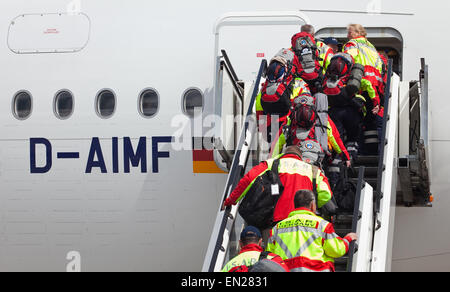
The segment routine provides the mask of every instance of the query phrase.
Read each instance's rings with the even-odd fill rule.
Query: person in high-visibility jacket
[[[340,45],[338,40],[332,37],[329,37],[324,39],[324,43],[330,47],[333,51],[334,54],[338,53],[340,51],[339,49],[339,45]]]
[[[240,181],[228,198],[224,201],[223,208],[236,204],[244,198],[253,185],[257,178],[270,170],[275,160],[280,159],[279,168],[279,174],[280,180],[285,189],[278,200],[274,210],[273,222],[277,222],[286,219],[290,213],[295,209],[293,200],[296,192],[301,189],[317,190],[318,206],[320,209],[328,204],[335,204],[332,200],[332,192],[327,178],[320,169],[302,161],[302,153],[298,146],[291,146],[286,149],[285,155],[284,153],[275,158],[263,162],[251,169]],[[315,178],[316,185],[312,186]]]
[[[247,226],[241,233],[239,242],[240,250],[239,254],[231,260],[223,267],[222,272],[247,272],[249,267],[251,267],[257,263],[261,259],[261,254],[265,250],[261,247],[262,243],[262,237],[261,233],[259,229],[253,226]],[[268,253],[265,258],[275,261],[281,267],[288,272],[289,270],[284,262],[278,255],[272,253]]]
[[[369,42],[367,38],[367,33],[362,25],[356,24],[350,24],[348,27],[348,37],[349,41],[343,46],[343,52],[349,54],[353,57],[355,63],[363,65],[365,68],[364,76],[363,78],[371,83],[373,88],[375,89],[376,97],[372,99],[373,103],[373,109],[369,108],[375,116],[380,110],[380,97],[377,90],[383,83],[382,75],[383,63],[377,50],[374,45]]]
[[[316,40],[316,42],[317,48],[319,52],[319,59],[320,57],[319,63],[323,69],[323,73],[324,75],[330,63],[332,57],[334,56],[334,52],[332,48],[327,45],[322,41],[318,40]]]
[[[294,200],[295,210],[289,214],[288,218],[280,222],[271,230],[270,237],[266,250],[279,255],[285,261],[291,272],[335,272],[334,259],[344,256],[349,251],[349,244],[353,241],[358,239],[355,233],[348,233],[344,238],[340,238],[336,233],[332,224],[315,214],[316,208],[316,204],[314,194],[308,190],[299,190],[296,194]]]

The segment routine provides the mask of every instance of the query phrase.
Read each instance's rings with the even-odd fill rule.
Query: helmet
[[[309,164],[317,165],[318,166],[322,163],[324,156],[324,152],[319,142],[315,141],[317,140],[306,139],[300,143],[300,149],[302,153],[303,161]]]
[[[334,55],[330,62],[330,63],[327,69],[326,75],[329,76],[334,76],[338,78],[340,78],[350,74],[353,66],[353,59],[350,55],[342,53],[337,53],[339,54]]]
[[[285,76],[287,71],[285,65],[277,61],[273,61],[269,66],[267,72],[267,78],[269,81],[270,82],[280,82],[283,80]]]
[[[309,129],[313,127],[315,123],[316,119],[316,113],[313,107],[308,105],[300,104],[302,105],[297,106],[296,110],[295,111],[295,121],[296,123],[300,128]]]

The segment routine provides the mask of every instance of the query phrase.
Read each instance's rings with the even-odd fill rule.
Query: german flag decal
[[[218,173],[222,174],[226,172],[219,168],[214,160],[214,150],[209,150],[205,147],[203,142],[204,140],[208,141],[212,139],[194,137],[193,140],[193,173],[202,174],[209,174]]]

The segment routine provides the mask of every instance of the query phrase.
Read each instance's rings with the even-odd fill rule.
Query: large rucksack
[[[303,161],[309,164],[314,165],[320,167],[322,164],[325,155],[322,147],[318,141],[310,139],[306,139],[306,140],[300,142],[299,146],[302,153],[302,155]]]
[[[266,114],[285,116],[288,114],[291,108],[291,102],[290,100],[292,92],[292,84],[293,86],[296,71],[294,61],[295,56],[293,52],[287,49],[281,49],[271,61],[268,67],[266,74],[267,77],[265,82],[263,83],[261,93],[261,104],[263,109]]]
[[[339,211],[344,212],[353,212],[354,210],[356,195],[356,190],[357,188],[355,184],[348,179],[348,169],[342,166],[341,167],[340,174],[340,178],[337,183],[333,190],[333,196],[337,204]]]
[[[273,161],[273,163],[264,174],[260,175],[255,181],[238,208],[238,212],[248,225],[254,226],[262,230],[271,228],[273,224],[273,216],[275,207],[279,198],[284,191],[284,187],[280,180],[278,170],[281,157]]]
[[[260,254],[260,255],[259,259],[257,263],[249,267],[248,268],[248,272],[255,273],[263,273],[284,272],[289,272],[289,269],[286,264],[283,260],[279,255],[276,255],[266,251],[265,251]]]
[[[329,120],[328,111],[329,107],[327,94],[320,93],[315,94],[317,117],[318,115],[317,121],[315,127],[315,137],[322,147],[326,154],[330,154],[328,150],[328,118]]]
[[[323,84],[323,91],[328,97],[328,102],[331,107],[348,106],[353,98],[359,91],[361,86],[361,81],[364,75],[364,67],[359,64],[355,64],[352,56],[345,53],[338,53],[332,58],[324,77]]]
[[[321,151],[324,154],[328,152],[328,99],[326,95],[319,93],[313,97],[307,94],[302,95],[296,98],[294,102],[296,105],[294,119],[294,123],[298,126],[294,128],[296,132],[294,134],[299,141],[314,140],[320,145]],[[313,138],[310,134],[314,125],[314,135]],[[321,155],[322,159],[316,163],[319,164],[322,162],[324,155]]]
[[[322,83],[323,75],[323,71],[320,65],[319,60],[319,53],[317,48],[316,43],[312,35],[305,32],[301,32],[294,35],[291,40],[292,50],[294,51],[296,58],[294,59],[294,63],[297,69],[297,76],[301,78],[307,82],[312,92],[316,92],[320,91]]]

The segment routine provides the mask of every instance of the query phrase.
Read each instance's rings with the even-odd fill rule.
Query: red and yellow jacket
[[[321,66],[323,69],[323,74],[325,74],[333,56],[334,56],[334,53],[332,49],[323,42],[321,41],[316,41],[316,45],[319,52],[319,58],[320,58],[319,62]]]
[[[261,163],[248,172],[240,181],[235,189],[225,201],[225,206],[235,205],[245,196],[250,189],[257,178],[262,175],[272,167],[274,160],[281,157],[279,167],[279,174],[280,180],[284,187],[284,191],[280,197],[275,208],[273,221],[276,222],[286,219],[294,209],[294,197],[298,190],[313,190],[313,167],[302,161],[296,154],[289,154],[285,155],[280,155],[277,157]],[[321,208],[330,201],[332,197],[332,192],[327,177],[319,170],[316,177],[316,188],[318,196],[318,207]]]
[[[341,238],[336,234],[333,225],[322,218],[316,215],[308,209],[300,208],[290,213],[288,218],[277,224],[271,231],[270,237],[267,248],[267,251],[278,254],[286,263],[292,272],[335,272],[334,259],[344,256],[348,252],[351,239],[350,237]]]
[[[374,46],[364,37],[359,37],[349,41],[343,48],[343,52],[351,55],[354,59],[355,63],[363,65],[365,67],[365,71],[363,79],[369,81],[376,93],[376,97],[373,101],[375,106],[380,105],[380,97],[377,89],[382,85],[383,81],[382,74],[382,70],[383,62],[378,52]]]
[[[263,251],[262,247],[257,244],[249,244],[242,248],[239,254],[227,263],[222,270],[222,272],[246,272],[249,270],[244,267],[250,267],[256,264],[259,260],[260,256]],[[271,260],[277,263],[287,271],[285,272],[290,272],[286,264],[281,257],[275,254],[271,253],[267,257],[267,259]]]

